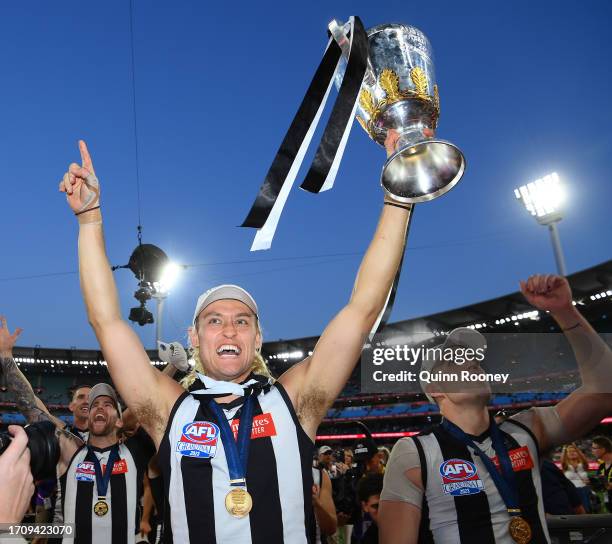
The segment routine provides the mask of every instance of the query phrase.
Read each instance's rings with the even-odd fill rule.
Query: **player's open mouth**
[[[238,346],[229,344],[225,344],[218,347],[216,351],[219,356],[226,357],[235,357],[241,354],[241,350]]]

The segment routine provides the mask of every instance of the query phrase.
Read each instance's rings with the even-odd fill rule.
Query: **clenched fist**
[[[568,282],[564,277],[556,275],[533,275],[526,281],[521,281],[520,284],[521,291],[529,303],[539,310],[543,311],[547,311],[553,314],[567,310],[572,309],[572,293]]]

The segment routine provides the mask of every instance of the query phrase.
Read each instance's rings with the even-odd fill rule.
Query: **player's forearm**
[[[142,521],[150,524],[150,519],[155,507],[153,498],[148,477],[145,476],[144,482],[143,505]]]
[[[89,321],[96,331],[106,323],[121,319],[120,308],[115,284],[105,250],[104,237],[101,222],[101,216],[99,210],[95,210],[83,215],[91,215],[92,221],[80,224],[78,241],[80,282]],[[99,221],[94,221],[95,217],[99,217]]]
[[[607,393],[612,393],[612,351],[609,347],[577,309],[571,307],[552,315],[563,331],[574,353],[581,376],[584,389],[594,392]]]
[[[372,241],[362,261],[356,280],[350,303],[357,306],[368,315],[373,323],[385,304],[388,293],[391,287],[404,251],[406,232],[411,211],[396,206],[384,205],[378,225]]]

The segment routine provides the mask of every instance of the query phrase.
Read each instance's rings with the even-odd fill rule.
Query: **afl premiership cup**
[[[384,24],[368,29],[369,55],[368,64],[356,106],[357,120],[372,140],[383,146],[389,130],[396,130],[399,134],[394,153],[387,160],[382,170],[381,183],[385,191],[395,200],[406,203],[417,203],[431,200],[449,191],[462,177],[465,167],[465,160],[461,151],[453,144],[434,137],[440,113],[440,99],[435,77],[431,46],[425,35],[415,27],[399,24]],[[342,61],[345,65],[348,57],[348,26],[334,20],[329,25],[330,33],[343,50]],[[336,87],[340,86],[344,74],[341,66],[336,75]]]

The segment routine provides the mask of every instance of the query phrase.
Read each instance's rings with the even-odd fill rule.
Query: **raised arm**
[[[538,420],[538,411],[535,411],[534,429],[543,451],[562,442],[570,442],[582,436],[599,423],[602,418],[612,413],[612,351],[573,304],[570,286],[564,277],[553,275],[536,275],[521,283],[521,290],[527,301],[541,311],[548,311],[558,324],[573,349],[583,384],[555,406],[560,422],[560,431],[555,432]]]
[[[19,411],[25,416],[29,424],[47,420],[55,424],[57,428],[57,436],[59,441],[61,454],[58,470],[63,473],[65,465],[76,451],[83,443],[79,437],[67,431],[65,422],[52,415],[44,404],[35,394],[29,382],[14,360],[12,351],[16,341],[23,329],[17,328],[11,335],[5,317],[0,316],[0,368],[5,377],[7,388],[14,394]]]
[[[389,205],[384,205],[376,231],[359,269],[350,301],[331,322],[320,337],[312,356],[294,367],[281,376],[280,381],[287,391],[296,409],[300,422],[309,436],[314,438],[319,423],[346,383],[358,361],[364,343],[385,303],[403,254],[407,227],[411,209],[410,205],[400,205],[389,200]],[[387,150],[392,149],[396,136],[392,133],[386,142]]]
[[[10,334],[5,317],[0,316],[0,367],[5,377],[7,389],[12,392],[15,397],[17,406],[20,412],[25,416],[28,423],[46,420],[52,421],[58,428],[65,428],[65,423],[51,414],[45,405],[35,394],[29,382],[17,365],[14,359],[12,350],[17,339],[22,332],[22,328],[17,328],[12,335]]]
[[[105,357],[113,381],[123,399],[134,412],[143,427],[159,446],[171,407],[183,390],[179,385],[152,367],[146,352],[139,339],[132,329],[121,317],[117,291],[106,254],[103,233],[101,212],[99,208],[99,182],[95,175],[92,162],[85,143],[80,140],[79,145],[83,165],[71,164],[60,185],[60,191],[66,193],[68,204],[77,217],[79,224],[79,266],[81,286],[89,321],[93,328]]]

